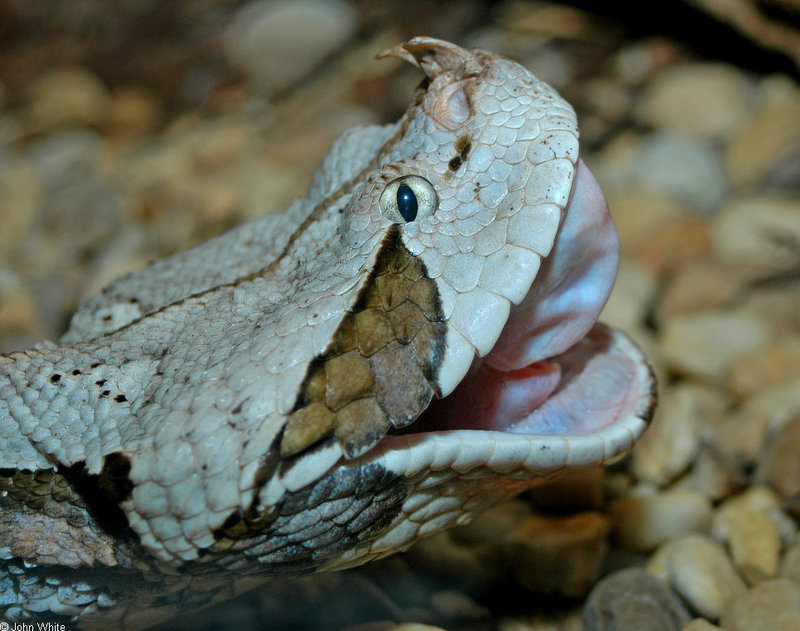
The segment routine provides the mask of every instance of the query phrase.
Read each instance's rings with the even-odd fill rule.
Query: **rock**
[[[47,132],[60,128],[85,126],[102,124],[108,113],[109,97],[104,85],[96,76],[82,68],[59,68],[46,73],[34,79],[29,88],[29,103],[24,115],[30,132]]]
[[[28,348],[43,337],[44,327],[39,317],[34,299],[26,290],[22,279],[0,264],[0,353],[8,353]]]
[[[729,497],[719,506],[718,511],[723,512],[731,510],[738,510],[768,512],[776,509],[780,507],[781,500],[775,491],[764,485],[753,485],[736,495]]]
[[[722,615],[720,624],[727,631],[785,631],[800,629],[800,583],[781,578],[761,583],[731,602]]]
[[[609,504],[607,511],[611,520],[615,542],[626,548],[641,551],[651,550],[663,543],[690,533],[707,531],[711,523],[712,509],[709,500],[695,491],[688,489],[671,489],[661,493],[646,495],[630,495],[616,499]]]
[[[461,592],[453,590],[443,590],[435,592],[431,596],[431,605],[434,611],[445,619],[452,620],[476,620],[490,617],[490,610],[486,607],[479,604],[465,594]]]
[[[685,210],[704,212],[712,210],[725,196],[728,186],[717,153],[708,142],[673,133],[656,133],[644,137],[628,132],[621,134],[608,143],[600,155],[591,161],[593,172],[608,196],[613,199],[623,194],[627,190],[636,190],[658,197],[667,197],[683,205]]]
[[[800,584],[800,542],[797,542],[788,549],[783,558],[781,563],[780,576]]]
[[[529,494],[534,501],[537,509],[552,512],[564,512],[590,509],[601,510],[604,499],[604,482],[606,469],[602,466],[595,466],[569,472],[551,481],[530,490]]]
[[[794,376],[790,380],[777,386],[766,388],[748,400],[741,408],[741,412],[755,415],[760,414],[766,416],[768,422],[767,431],[769,436],[775,436],[791,421],[800,413],[800,376]]]
[[[117,232],[123,209],[119,193],[107,175],[108,163],[103,140],[98,134],[85,130],[73,130],[52,134],[35,141],[29,148],[28,154],[40,177],[44,194],[37,219],[41,223],[44,233],[56,241],[58,246],[54,253],[60,258],[67,253],[84,256]]]
[[[722,200],[727,188],[727,182],[717,156],[713,149],[705,143],[699,140],[676,134],[654,134],[641,143],[640,154],[634,168],[634,177],[637,184],[643,189],[670,196],[687,204],[693,209],[704,211],[711,209]]]
[[[800,374],[800,335],[782,336],[780,340],[765,348],[755,352],[741,356],[733,362],[728,374],[728,388],[739,400],[746,400],[754,396],[763,389],[774,386],[778,386],[791,379],[792,375]]]
[[[528,589],[543,593],[555,593],[570,597],[578,597],[586,594],[598,578],[607,546],[606,540],[610,529],[608,520],[604,515],[594,512],[585,512],[567,517],[550,517],[532,516],[520,521],[508,537],[503,546],[504,554],[511,564],[517,581]]]
[[[620,262],[614,289],[603,309],[600,319],[610,325],[628,331],[639,326],[644,321],[653,301],[657,291],[657,287],[654,276],[636,262],[623,257]]]
[[[0,152],[0,227],[0,250],[6,252],[19,244],[29,229],[35,217],[42,200],[42,185],[39,174],[28,162]]]
[[[712,534],[719,540],[727,544],[735,565],[740,573],[751,586],[777,576],[781,541],[777,526],[766,513],[757,510],[738,508],[717,511],[712,528]]]
[[[670,541],[657,551],[648,564],[648,568],[658,576],[663,576],[672,587],[683,597],[693,610],[709,620],[717,620],[723,612],[728,610],[731,604],[746,591],[745,585],[737,573],[723,548],[706,536],[698,535],[691,535]]]
[[[246,4],[239,9],[223,35],[225,49],[231,61],[240,66],[257,82],[275,89],[285,88],[301,79],[332,53],[342,46],[355,31],[357,15],[350,3],[339,0],[279,0],[271,2],[261,0]]]
[[[690,489],[696,491],[713,502],[728,496],[741,487],[744,482],[744,475],[728,462],[724,462],[719,453],[706,444],[703,444],[697,454],[690,470],[675,483],[672,487]]]
[[[682,631],[722,631],[721,628],[713,624],[702,618],[695,618],[683,627]]]
[[[781,164],[800,149],[800,89],[787,77],[772,76],[764,79],[759,87],[758,99],[760,103],[750,117],[744,122],[732,136],[725,152],[724,161],[726,169],[732,183],[736,188],[745,189],[763,183],[773,171],[780,168]]]
[[[607,196],[608,205],[619,234],[622,254],[634,258],[638,258],[638,254],[651,245],[653,240],[660,231],[663,222],[673,220],[684,215],[685,211],[681,203],[669,197],[627,186],[620,189],[611,189]]]
[[[778,271],[786,271],[796,260],[796,252],[791,245],[800,242],[800,203],[797,199],[763,195],[749,198],[736,198],[719,210],[711,224],[711,241],[714,252],[720,260],[732,263],[739,263],[757,268],[766,268]]]
[[[671,66],[655,76],[644,92],[642,101],[637,109],[638,117],[643,123],[659,128],[679,131],[691,136],[725,140],[748,113],[748,105],[751,89],[750,83],[740,70],[722,63],[692,63],[694,64]]]
[[[343,631],[446,631],[438,627],[420,623],[414,623],[410,622],[398,624],[390,621],[375,621],[346,627]]]
[[[109,136],[118,141],[131,142],[143,139],[155,129],[163,115],[163,107],[152,93],[144,89],[133,86],[123,86],[112,91],[106,126],[106,130]]]
[[[800,294],[795,283],[791,282],[780,282],[786,279],[792,278],[793,273],[791,269],[787,272],[777,272],[771,282],[752,286],[752,291],[746,295],[741,303],[742,309],[755,315],[765,323],[772,332],[776,341],[800,334],[800,327],[797,315],[800,311]],[[789,378],[796,376],[790,373]]]
[[[633,255],[638,262],[655,276],[663,276],[678,267],[705,257],[709,251],[710,247],[707,222],[696,217],[684,214],[680,216],[661,222],[649,241],[641,246]]]
[[[672,277],[667,280],[658,308],[658,319],[664,321],[675,315],[682,315],[721,308],[730,303],[744,288],[754,274],[742,265],[722,264],[712,259],[690,260],[686,263],[678,264]]]
[[[583,612],[584,631],[679,631],[689,620],[689,613],[677,597],[670,591],[666,584],[645,570],[631,568],[616,572],[605,578],[595,586],[586,602]]]
[[[770,333],[765,324],[753,314],[740,310],[720,310],[711,311],[674,317],[667,321],[661,335],[661,343],[665,358],[677,371],[699,377],[721,380],[732,363],[739,357],[747,353],[757,352],[770,342]]]
[[[800,413],[794,418],[786,423],[770,443],[759,467],[758,478],[764,481],[779,493],[782,498],[790,500],[800,494]],[[793,512],[800,513],[800,506]]]
[[[632,471],[638,479],[662,486],[686,470],[695,458],[700,440],[700,431],[709,416],[718,417],[726,411],[727,399],[721,391],[708,387],[691,384],[666,389],[661,396],[661,400],[651,425],[635,447],[632,454]]]
[[[635,43],[626,43],[616,56],[614,65],[616,72],[625,83],[638,84],[644,81],[656,71],[675,62],[681,55],[680,48],[676,43],[665,38],[647,38],[635,40]]]

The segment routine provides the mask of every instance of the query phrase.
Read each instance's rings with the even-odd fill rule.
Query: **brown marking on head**
[[[329,436],[334,435],[348,457],[360,455],[374,445],[391,426],[400,427],[412,422],[427,406],[436,390],[437,371],[442,360],[446,327],[435,282],[428,278],[424,265],[410,254],[402,244],[400,228],[393,225],[381,246],[375,265],[352,308],[343,319],[326,351],[312,362],[287,422],[280,444],[280,457],[288,458]]]

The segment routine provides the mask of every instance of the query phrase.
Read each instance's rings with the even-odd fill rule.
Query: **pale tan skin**
[[[57,619],[82,624],[139,629],[181,613],[199,590],[220,601],[252,586],[267,576],[342,568],[390,553],[568,468],[604,462],[625,452],[643,430],[652,408],[653,378],[639,351],[620,333],[591,326],[611,287],[616,259],[616,236],[595,181],[579,161],[575,113],[555,92],[514,62],[428,38],[416,38],[386,53],[418,65],[432,81],[395,126],[353,129],[337,141],[305,197],[281,214],[246,225],[210,242],[122,278],[78,313],[61,343],[0,358],[0,591],[8,620]],[[506,375],[512,375],[539,399],[522,404],[503,395]],[[573,409],[585,409],[590,396],[592,413],[574,419]],[[602,379],[608,395],[591,386]]]

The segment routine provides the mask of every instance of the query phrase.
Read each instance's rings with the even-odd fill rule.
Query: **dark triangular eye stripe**
[[[384,435],[390,426],[401,427],[415,420],[426,407],[437,390],[436,379],[443,358],[446,326],[436,283],[428,277],[424,264],[408,252],[402,243],[400,226],[392,225],[383,241],[374,266],[350,311],[345,316],[324,353],[312,360],[286,425],[280,447],[281,457],[289,457],[330,435],[334,435],[349,458],[365,453]]]

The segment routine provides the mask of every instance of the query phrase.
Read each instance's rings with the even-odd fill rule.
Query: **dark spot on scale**
[[[461,156],[457,155],[449,161],[448,167],[451,171],[456,172],[461,167],[462,163]]]
[[[80,370],[79,369],[75,369],[72,371],[72,375],[74,376],[78,376],[78,375],[82,374]]]
[[[244,401],[238,403],[231,411],[232,414],[237,414],[241,413],[243,407]]]
[[[54,384],[58,383],[61,379],[61,375],[59,374],[52,374],[50,378],[50,382]]]
[[[111,320],[111,315],[107,314],[103,316],[102,315],[101,320],[103,322],[110,322]]]
[[[97,381],[94,384],[100,387],[104,386],[106,382],[106,379],[101,379]]]
[[[123,394],[120,394],[116,396],[115,395],[114,400],[117,402],[125,402],[127,401],[127,397]]]
[[[454,146],[456,151],[458,152],[462,159],[462,161],[466,161],[468,157],[471,150],[471,140],[468,134],[464,134],[457,139]]]
[[[93,362],[90,366],[91,369],[95,369],[99,367],[102,364],[99,362]]]
[[[136,297],[132,297],[129,299],[129,303],[134,304],[135,304],[139,302],[139,299]]]
[[[107,389],[108,390],[103,390],[101,393],[101,397],[107,397],[109,396],[111,391]]]

